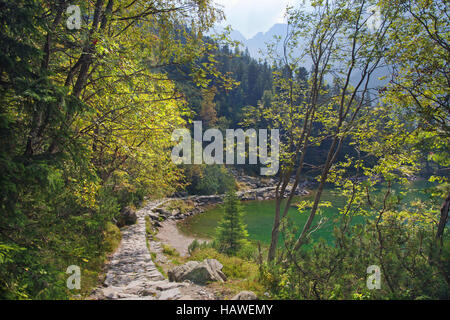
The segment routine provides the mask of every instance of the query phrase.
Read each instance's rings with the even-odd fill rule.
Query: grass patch
[[[158,263],[154,262],[155,264],[155,266],[160,273],[166,278],[167,278],[167,274],[163,268]]]
[[[178,251],[170,246],[166,244],[163,244],[163,253],[173,257],[179,257],[180,255]]]
[[[120,229],[114,224],[110,222],[108,222],[106,226],[105,234],[105,238],[104,240],[106,251],[110,253],[115,251],[118,247],[121,241],[122,236],[121,235]]]
[[[156,231],[154,227],[150,217],[149,216],[145,216],[145,228],[147,237],[153,238],[156,234]]]
[[[185,262],[184,260],[178,257],[172,257],[170,261],[173,265],[178,266],[184,264]]]

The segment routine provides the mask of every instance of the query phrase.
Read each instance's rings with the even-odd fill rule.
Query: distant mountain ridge
[[[247,40],[244,35],[237,30],[232,30],[230,34],[231,39],[242,43],[241,49],[244,50],[248,49],[249,53],[252,58],[266,60],[267,58],[267,44],[275,41],[274,37],[279,35],[282,39],[286,36],[288,24],[278,23],[270,28],[267,32],[260,32],[251,38]],[[389,77],[390,73],[389,68],[385,67],[379,67],[374,73],[369,83],[369,88],[374,89],[387,84],[388,80],[380,80],[381,77]],[[355,71],[349,82],[354,85],[359,82],[359,74]],[[311,67],[311,62],[307,60],[303,62],[303,66],[309,71]],[[277,51],[278,55],[282,55],[283,51],[281,43],[277,45]],[[330,74],[326,80],[332,82]]]
[[[277,23],[270,28],[267,32],[260,32],[251,38],[247,39],[237,30],[233,30],[230,35],[233,40],[241,42],[244,50],[247,48],[251,56],[256,59],[264,59],[267,51],[267,44],[273,42],[275,36],[285,36],[287,29],[287,24]]]

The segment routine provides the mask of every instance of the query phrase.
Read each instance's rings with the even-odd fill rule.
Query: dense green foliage
[[[409,224],[407,228],[402,222],[395,219],[388,219],[378,225],[374,221],[346,229],[341,226],[335,228],[336,245],[332,246],[323,241],[314,243],[311,249],[296,252],[292,250],[294,243],[288,243],[284,252],[286,259],[276,264],[263,265],[261,269],[261,280],[277,299],[354,299],[358,300],[373,299],[449,299],[448,273],[449,267],[449,247],[441,247],[435,243],[433,234],[428,227]],[[366,269],[373,265],[379,266],[381,278],[380,289],[368,289],[367,280],[371,273]],[[292,242],[293,237],[288,236]]]
[[[184,170],[185,178],[187,185],[185,189],[190,194],[202,195],[225,194],[229,190],[234,187],[235,181],[231,173],[222,165],[191,165],[185,166]]]
[[[179,183],[180,171],[170,160],[171,130],[184,126],[187,113],[183,100],[160,67],[175,64],[191,65],[193,81],[201,85],[213,67],[208,65],[196,65],[197,60],[215,47],[203,45],[202,34],[222,15],[206,1],[92,1],[1,0],[0,5],[0,48],[0,231],[0,298],[19,299],[43,299],[66,298],[79,291],[69,291],[66,286],[66,268],[71,265],[78,265],[82,271],[81,293],[86,294],[94,286],[107,254],[117,246],[117,231],[112,224],[123,207],[140,203],[145,196],[157,196],[173,192]],[[71,17],[66,11],[69,5],[78,5],[81,12],[81,29],[69,29],[66,22]]]

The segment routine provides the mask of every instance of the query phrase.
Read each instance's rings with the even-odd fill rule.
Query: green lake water
[[[264,244],[269,244],[273,223],[275,208],[275,200],[266,200],[264,201],[249,201],[241,202],[244,214],[244,222],[246,223],[250,241],[260,241]],[[204,213],[189,217],[178,224],[180,231],[186,234],[201,238],[212,238],[223,213],[221,205],[207,209]],[[343,207],[346,200],[331,188],[326,188],[323,193],[321,200],[331,202],[332,206],[327,208],[322,208],[323,215],[329,218],[328,222],[315,232],[313,238],[317,239],[322,237],[328,241],[332,241],[333,219],[338,213],[339,208]],[[429,197],[424,190],[431,185],[426,181],[418,181],[412,182],[401,188],[407,193],[403,200],[404,204],[418,198],[424,201],[429,201]],[[291,222],[302,228],[308,217],[308,210],[301,215],[296,208],[290,207],[288,214]],[[301,197],[301,199],[309,200],[313,200],[314,193],[312,191],[309,195]],[[352,223],[359,223],[363,222],[365,218],[361,217],[355,217]],[[316,216],[314,223],[321,217]],[[394,191],[398,191],[397,187]]]

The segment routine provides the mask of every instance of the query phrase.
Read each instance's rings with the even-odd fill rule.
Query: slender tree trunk
[[[268,262],[273,261],[276,255],[276,249],[278,241],[279,235],[280,216],[281,204],[285,190],[289,180],[286,176],[290,175],[290,170],[288,173],[280,175],[280,181],[277,187],[276,192],[276,204],[274,222],[271,235],[271,241],[268,254]],[[281,189],[280,187],[281,184]]]
[[[448,215],[450,207],[450,193],[449,193],[443,203],[441,209],[440,219],[437,231],[436,238],[437,239],[441,239],[443,236],[446,224],[447,224],[448,219]]]

